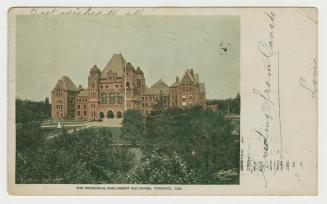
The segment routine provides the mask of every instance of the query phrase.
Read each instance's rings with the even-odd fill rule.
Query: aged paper
[[[8,14],[9,26],[8,145],[8,193],[15,195],[317,195],[317,66],[317,10],[312,8],[41,8],[11,8]],[[128,164],[115,171],[110,164],[105,170],[100,166],[106,162],[93,155],[88,157],[97,164],[89,168],[88,163],[67,162],[67,169],[63,170],[67,152],[84,151],[90,153],[86,149],[70,150],[79,142],[78,138],[64,149],[51,149],[52,145],[39,149],[45,143],[36,138],[41,132],[32,131],[33,139],[29,139],[28,134],[16,135],[29,123],[18,121],[18,117],[25,119],[21,111],[22,104],[30,108],[27,115],[40,111],[44,103],[52,110],[48,118],[44,117],[40,127],[49,131],[45,141],[66,141],[74,135],[87,134],[83,138],[89,139],[87,135],[106,127],[120,128],[130,142],[113,142],[112,156],[111,165],[126,165],[115,160],[125,155],[141,155],[134,168]],[[148,138],[146,145],[141,145],[138,129],[123,129],[136,121],[126,122],[127,110],[139,110],[145,121],[147,134],[185,137],[178,145],[156,142]],[[198,114],[204,120],[199,120],[196,114],[179,121],[196,121],[188,127],[194,131],[178,134],[180,125],[174,129],[164,121],[152,119],[178,114],[168,111],[174,107],[192,111],[194,106],[202,107]],[[233,140],[229,137],[214,143],[210,131],[216,132],[205,125],[217,120],[217,132],[222,131],[224,122],[220,123],[215,114],[222,114],[225,121],[231,121]],[[177,150],[166,154],[146,153],[146,148],[160,150],[161,145]],[[98,151],[105,140],[83,146]],[[187,146],[183,144],[189,143],[188,134],[194,136],[195,142]],[[163,161],[155,172],[152,165],[156,161]],[[38,106],[25,105],[42,100]],[[33,154],[35,160],[28,157],[34,149],[38,149]],[[214,118],[205,122],[207,116],[202,111]],[[133,70],[134,84],[128,70]],[[102,175],[101,183],[93,178]],[[96,49],[105,46],[109,42],[108,49]],[[85,88],[76,86],[77,82],[83,84]],[[234,104],[240,98],[240,107]],[[180,87],[175,95],[174,87]],[[69,93],[77,93],[70,98]],[[206,141],[206,133],[211,140]]]

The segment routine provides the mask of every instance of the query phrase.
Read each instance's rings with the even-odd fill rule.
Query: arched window
[[[117,113],[117,118],[122,118],[122,114],[119,110]]]
[[[102,93],[100,99],[100,103],[103,104],[107,104],[107,95],[104,93]]]
[[[57,100],[56,103],[56,108],[57,110],[61,110],[63,108],[62,103],[62,101],[61,100]]]
[[[115,95],[114,94],[110,94],[109,99],[109,104],[115,104]]]
[[[118,104],[123,104],[124,100],[124,96],[122,95],[118,95]]]
[[[107,112],[107,118],[114,118],[114,115],[112,111],[111,110]]]

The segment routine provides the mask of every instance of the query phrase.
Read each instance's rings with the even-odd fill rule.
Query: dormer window
[[[116,75],[115,77],[114,73],[110,73],[109,75],[108,73],[108,80],[111,81],[115,81],[116,79]]]

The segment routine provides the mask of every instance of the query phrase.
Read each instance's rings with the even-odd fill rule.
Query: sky
[[[240,88],[240,21],[239,16],[17,16],[16,21],[16,97],[23,99],[36,100],[43,100],[51,95],[51,91],[62,76],[67,75],[72,79],[76,86],[80,85],[87,87],[88,74],[93,65],[97,65],[102,70],[114,53],[121,53],[125,59],[136,67],[140,66],[145,76],[146,84],[150,86],[160,79],[171,85],[175,80],[177,75],[181,78],[186,70],[193,68],[194,72],[199,74],[200,82],[205,83],[207,99],[221,99],[235,97]]]

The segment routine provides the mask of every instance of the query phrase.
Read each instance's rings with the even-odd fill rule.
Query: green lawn
[[[120,144],[129,144],[130,142],[124,140],[121,136],[122,132],[120,127],[108,127],[110,130],[112,134],[113,138],[113,143]],[[141,163],[141,159],[143,156],[141,149],[138,147],[136,148],[129,148],[129,151],[134,154],[135,154],[135,160],[137,165]]]
[[[119,144],[120,143],[124,143],[122,144],[129,143],[123,140],[121,135],[122,133],[122,131],[120,127],[106,127],[111,131],[113,139],[113,143]]]

